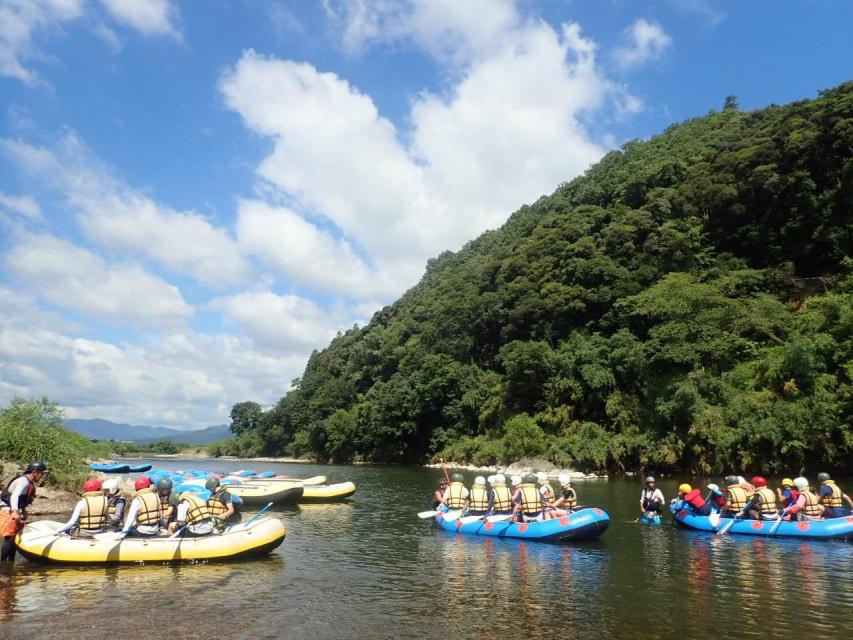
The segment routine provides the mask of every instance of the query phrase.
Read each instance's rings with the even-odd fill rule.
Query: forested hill
[[[634,141],[609,154],[585,174],[512,215],[501,229],[485,233],[456,254],[448,252],[429,262],[423,281],[361,328],[351,330],[311,357],[296,387],[265,413],[251,401],[235,405],[232,426],[243,454],[286,452],[339,461],[417,462],[436,456],[483,463],[536,455],[584,469],[679,468],[698,471],[749,470],[796,472],[801,468],[850,471],[853,458],[853,275],[853,224],[853,82],[809,100],[745,113],[729,98],[723,110],[673,126],[650,141]]]

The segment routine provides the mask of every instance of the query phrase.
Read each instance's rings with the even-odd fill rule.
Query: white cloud
[[[184,300],[177,288],[150,274],[137,265],[108,263],[98,256],[69,242],[44,234],[21,233],[6,254],[5,263],[24,283],[52,303],[109,323],[123,322],[164,326],[173,326],[181,323],[192,314],[192,309]]]
[[[33,42],[35,32],[51,28],[81,16],[83,8],[83,0],[3,0],[0,4],[0,75],[15,78],[32,87],[40,82],[38,74],[24,66],[23,60],[41,56]]]
[[[284,192],[294,212],[305,219],[323,219],[333,226],[333,233],[321,245],[331,247],[333,237],[349,243],[383,280],[394,283],[397,294],[417,280],[427,259],[446,249],[455,249],[488,228],[498,227],[515,208],[546,194],[602,156],[605,151],[580,124],[585,113],[609,109],[620,115],[637,111],[642,103],[602,75],[596,64],[595,46],[575,24],[564,24],[559,31],[543,22],[522,19],[510,2],[485,5],[464,3],[354,4],[326,5],[345,26],[343,36],[362,47],[372,40],[406,40],[455,65],[450,77],[455,82],[445,94],[423,93],[413,98],[410,116],[411,132],[401,132],[379,112],[372,99],[337,75],[320,71],[310,64],[265,57],[248,50],[222,77],[221,89],[228,107],[239,113],[248,127],[275,142],[272,152],[259,164],[258,175]],[[279,265],[279,270],[292,272],[292,265]]]
[[[399,290],[400,283],[388,280],[385,274],[374,271],[357,254],[349,242],[321,229],[289,209],[282,207],[274,207],[259,200],[240,202],[236,233],[242,249],[256,256],[290,282],[309,287],[314,290],[356,297],[375,295],[391,295]]]
[[[174,271],[189,274],[210,286],[219,287],[247,281],[253,274],[253,269],[227,231],[214,225],[204,217],[194,212],[180,212],[161,205],[123,184],[112,176],[73,133],[68,133],[60,139],[55,150],[39,148],[17,140],[0,140],[0,150],[25,172],[43,177],[47,184],[59,189],[78,212],[78,222],[88,237],[104,246],[117,251],[128,252],[154,260]]]
[[[176,26],[178,11],[168,0],[100,0],[101,3],[114,19],[135,29],[146,36],[164,35],[179,38],[181,34]]]
[[[42,213],[38,202],[31,196],[11,196],[0,192],[0,207],[33,221],[38,221],[43,219]]]
[[[244,293],[218,298],[210,303],[211,307],[222,312],[224,316],[240,326],[258,347],[278,352],[302,352],[306,354],[315,348],[322,348],[334,337],[337,331],[347,328],[345,324],[336,322],[336,313],[321,310],[313,301],[293,295],[280,295],[267,291]]]
[[[614,50],[613,57],[618,67],[625,70],[638,67],[650,61],[660,59],[664,52],[672,46],[672,39],[659,24],[649,22],[644,19],[637,19],[623,34],[623,44]]]

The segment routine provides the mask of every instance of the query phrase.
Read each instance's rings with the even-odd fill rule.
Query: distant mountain
[[[189,445],[206,445],[232,436],[227,425],[217,425],[195,430],[184,431],[165,427],[157,427],[119,423],[97,418],[95,419],[65,419],[65,426],[72,430],[92,439],[126,441],[144,443],[166,438]]]

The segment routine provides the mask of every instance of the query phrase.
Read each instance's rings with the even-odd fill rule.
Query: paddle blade
[[[482,516],[473,515],[471,516],[467,516],[459,518],[459,521],[463,524],[468,524],[480,521],[484,521]]]
[[[712,512],[708,517],[709,517],[709,521],[714,528],[715,526],[715,528],[719,526],[720,518],[720,514],[716,512]]]
[[[443,517],[444,520],[450,522],[454,521],[460,518],[462,514],[461,509],[456,511],[449,511],[444,514]]]
[[[126,534],[119,532],[106,532],[102,533],[94,534],[94,538],[99,541],[104,542],[117,542],[122,540],[125,538]]]
[[[488,516],[486,520],[491,523],[498,522],[507,521],[512,518],[512,514],[500,514],[496,515]]]
[[[417,514],[419,518],[424,519],[431,518],[435,516],[435,515],[439,513],[439,511],[434,510],[430,510],[428,511],[424,511]]]

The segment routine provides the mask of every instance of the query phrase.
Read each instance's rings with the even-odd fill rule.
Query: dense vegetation
[[[189,448],[189,445],[179,442],[171,438],[161,438],[151,442],[144,443],[125,441],[109,441],[110,448],[119,456],[130,455],[159,454],[175,454]]]
[[[796,472],[803,467],[851,471],[853,384],[853,224],[853,82],[808,101],[743,113],[730,98],[722,111],[676,125],[649,141],[632,141],[550,195],[516,212],[501,229],[485,233],[457,253],[446,252],[428,263],[424,279],[395,303],[378,312],[367,326],[341,334],[323,351],[313,353],[300,380],[273,408],[265,411],[253,401],[235,405],[231,422],[240,454],[288,453],[326,459],[413,462],[437,456],[483,463],[534,455],[581,468],[682,468],[704,473],[729,469]]]
[[[27,464],[39,459],[47,463],[50,473],[47,478],[48,483],[79,490],[79,486],[88,469],[83,460],[110,456],[110,447],[106,444],[93,442],[63,426],[63,415],[58,405],[45,398],[38,400],[27,400],[15,397],[7,407],[0,407],[0,460]],[[3,481],[10,480],[4,474]]]

